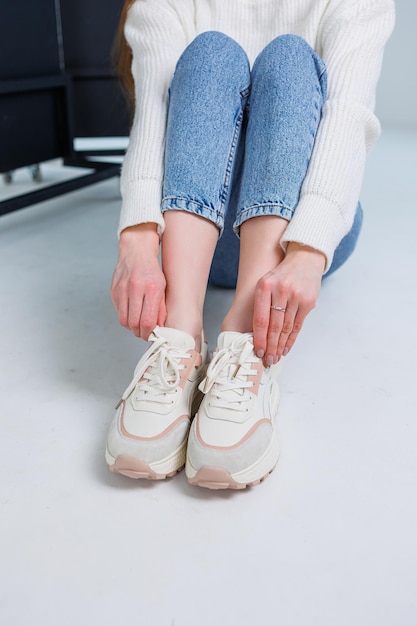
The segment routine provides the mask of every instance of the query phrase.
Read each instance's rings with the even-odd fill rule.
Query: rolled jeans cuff
[[[261,204],[257,204],[238,211],[237,217],[233,225],[233,230],[238,236],[239,234],[240,225],[249,219],[262,216],[275,216],[283,218],[290,222],[295,210],[290,208],[282,204],[278,203],[263,203]]]
[[[166,197],[162,199],[161,208],[162,213],[171,210],[178,210],[185,211],[204,218],[212,222],[218,227],[220,232],[219,237],[223,233],[224,225],[224,216],[222,212],[199,201],[185,198],[173,197]]]

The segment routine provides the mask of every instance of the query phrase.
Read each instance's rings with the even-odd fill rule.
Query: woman
[[[280,402],[276,376],[279,360],[289,352],[318,297],[323,276],[337,269],[354,250],[363,216],[358,201],[366,154],[380,132],[373,108],[384,46],[394,24],[393,0],[147,0],[126,1],[122,22],[129,48],[133,54],[132,71],[135,87],[135,116],[122,173],[122,203],[119,254],[112,284],[112,297],[121,324],[151,343],[122,399],[109,431],[106,458],[111,470],[130,476],[159,479],[175,474],[185,463],[189,483],[205,487],[238,489],[258,483],[273,470],[279,455],[273,422]],[[207,370],[207,348],[204,341],[202,313],[207,282],[236,288],[234,300],[223,322],[214,356]],[[157,261],[161,242],[162,265]]]

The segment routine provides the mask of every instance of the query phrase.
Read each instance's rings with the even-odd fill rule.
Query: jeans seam
[[[246,104],[245,100],[248,98],[250,91],[250,85],[239,91],[241,100],[240,111],[236,119],[234,128],[228,157],[227,161],[225,174],[222,186],[222,190],[220,198],[221,205],[224,211],[229,191],[234,159],[242,125],[244,112]]]
[[[227,161],[225,174],[222,186],[222,190],[220,198],[221,205],[224,209],[226,203],[227,197],[229,190],[234,158],[236,150],[237,143],[240,133],[240,129],[242,124],[243,116],[243,110],[242,108],[236,120],[236,121],[232,137],[232,140]]]

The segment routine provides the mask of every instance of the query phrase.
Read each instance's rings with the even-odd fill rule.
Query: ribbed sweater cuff
[[[326,256],[326,264],[324,274],[328,271],[331,265],[335,249],[348,230],[339,208],[335,203],[319,195],[306,193],[302,195],[299,202],[294,215],[282,237],[280,243],[285,251],[289,242],[294,242],[311,247],[320,251]]]
[[[120,236],[121,231],[130,226],[145,223],[156,223],[158,226],[158,234],[161,236],[164,230],[165,224],[160,207],[161,203],[161,191],[162,183],[156,179],[142,179],[128,182],[128,187],[125,192],[123,184],[121,189],[122,195],[122,207],[118,231],[118,236]]]

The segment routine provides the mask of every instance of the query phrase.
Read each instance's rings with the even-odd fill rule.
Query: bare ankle
[[[201,350],[202,320],[194,321],[196,320],[188,320],[183,317],[184,316],[178,317],[168,314],[165,324],[165,326],[176,329],[187,333],[193,337],[195,341],[195,349],[200,352]]]
[[[239,310],[238,308],[233,306],[226,315],[222,323],[221,328],[222,331],[231,331],[244,333],[245,332],[252,332],[252,327],[253,323],[252,318],[252,311],[245,311],[243,308]]]

